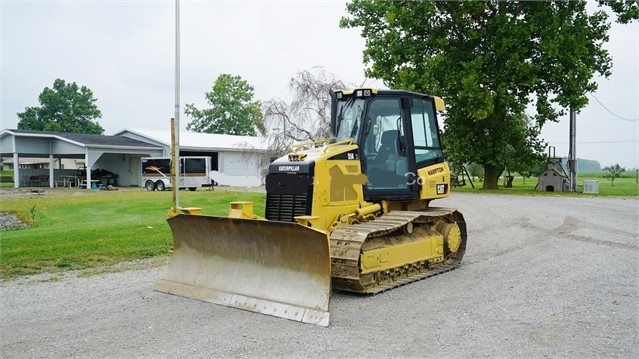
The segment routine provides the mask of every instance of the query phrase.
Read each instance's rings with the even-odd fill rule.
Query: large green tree
[[[40,107],[26,107],[25,111],[17,114],[20,119],[17,129],[45,131],[55,131],[73,133],[96,134],[103,134],[104,130],[95,119],[101,118],[101,113],[96,104],[97,99],[93,98],[93,92],[88,88],[84,86],[79,87],[75,82],[67,83],[61,79],[56,79],[52,88],[46,87],[39,96]]]
[[[610,76],[611,58],[602,45],[608,40],[609,25],[605,11],[587,12],[585,2],[575,1],[548,2],[544,1],[375,1],[355,0],[346,5],[350,17],[342,18],[340,26],[361,28],[366,44],[364,55],[367,76],[383,80],[389,86],[444,96],[448,106],[444,124],[446,152],[456,163],[476,162],[483,165],[485,173],[484,189],[497,188],[497,175],[507,162],[533,161],[545,146],[537,137],[545,121],[555,121],[571,107],[578,111],[587,104],[587,93],[596,90],[597,84],[592,80],[595,75]],[[531,125],[522,126],[522,115],[533,106],[535,110]]]
[[[253,100],[253,87],[239,76],[233,76],[229,74],[221,74],[216,80],[210,92],[204,93],[210,108],[199,109],[193,104],[186,104],[185,113],[194,119],[187,124],[187,130],[198,132],[237,135],[255,136],[259,132],[264,133],[264,127],[261,121],[262,116],[260,108],[260,102]]]

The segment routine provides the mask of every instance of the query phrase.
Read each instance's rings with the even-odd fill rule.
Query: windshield
[[[360,98],[350,97],[342,99],[337,102],[336,132],[335,136],[338,141],[344,140],[351,138],[356,141],[357,141],[358,130],[361,124],[362,112],[364,108],[364,99]]]

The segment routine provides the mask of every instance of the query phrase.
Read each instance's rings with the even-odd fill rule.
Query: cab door
[[[407,95],[390,94],[392,95],[379,95],[373,98],[368,102],[366,110],[365,124],[360,143],[362,163],[362,169],[368,179],[364,186],[364,193],[366,200],[393,199],[413,199],[418,197],[419,187],[415,180],[416,166],[412,144],[411,111],[412,98]]]
[[[416,164],[417,169],[423,168],[437,163],[441,163],[445,161],[440,139],[439,128],[436,115],[434,98],[430,96],[416,97],[411,100],[410,115],[410,128],[408,132],[410,132],[411,154],[408,156],[413,158]]]

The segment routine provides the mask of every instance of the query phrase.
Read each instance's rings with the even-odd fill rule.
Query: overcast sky
[[[174,117],[175,51],[175,6],[173,1],[59,1],[1,0],[1,129],[16,128],[18,120],[16,113],[24,111],[25,107],[39,106],[38,96],[46,86],[51,88],[56,77],[92,89],[102,113],[99,123],[109,135],[126,128],[169,130],[169,118]],[[222,73],[239,75],[255,87],[255,99],[264,101],[288,96],[288,81],[299,71],[319,66],[350,85],[360,85],[365,81],[362,54],[364,42],[358,29],[339,29],[338,20],[346,14],[344,1],[189,1],[181,0],[181,109],[188,103],[205,106],[204,93],[210,90],[216,78]],[[639,168],[639,29],[636,22],[630,25],[613,25],[607,46],[613,58],[613,75],[608,79],[598,79],[599,89],[590,99],[590,103],[577,117],[577,157],[598,160],[602,166],[618,163],[629,168]],[[568,116],[559,123],[546,125],[543,135],[559,156],[568,156]],[[185,128],[189,118],[181,114],[181,127]],[[370,80],[366,84],[380,84]]]

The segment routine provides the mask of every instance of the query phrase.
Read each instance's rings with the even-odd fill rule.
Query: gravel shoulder
[[[136,265],[126,270],[85,277],[70,272],[55,278],[32,278],[0,283],[0,352],[4,358],[158,358],[181,357],[199,358],[254,357],[324,358],[343,357],[438,357],[449,358],[490,357],[639,357],[639,201],[635,198],[575,198],[461,194],[457,193],[447,199],[434,202],[436,206],[456,208],[464,214],[468,228],[468,244],[462,267],[453,271],[373,296],[333,293],[330,304],[331,324],[327,328],[304,324],[156,292],[151,289],[166,268],[160,264]]]

